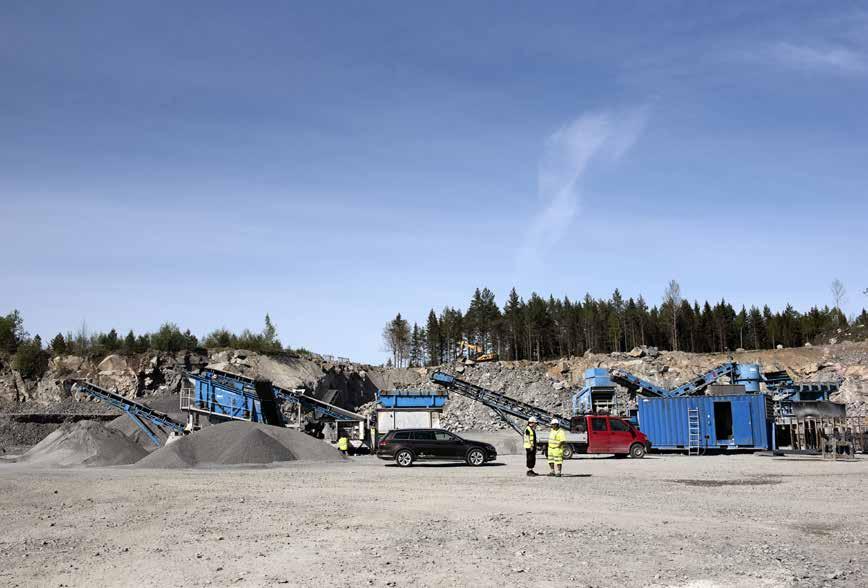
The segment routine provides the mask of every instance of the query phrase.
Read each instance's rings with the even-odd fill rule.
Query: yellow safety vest
[[[535,448],[536,444],[536,434],[534,430],[528,426],[525,431],[524,436],[524,448],[527,449]]]
[[[552,430],[549,435],[548,444],[548,455],[551,457],[563,457],[563,447],[566,441],[566,433],[562,428],[557,430]]]
[[[348,439],[345,437],[341,437],[338,441],[338,449],[342,451],[347,451],[348,449]]]

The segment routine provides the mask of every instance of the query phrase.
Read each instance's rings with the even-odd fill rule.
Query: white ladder
[[[700,421],[699,408],[688,408],[688,455],[699,455],[700,453],[701,440]]]

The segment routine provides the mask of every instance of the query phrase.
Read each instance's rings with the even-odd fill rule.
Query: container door
[[[751,405],[749,400],[734,400],[732,403],[732,421],[734,443],[739,446],[753,446],[754,442],[752,430],[752,424]]]

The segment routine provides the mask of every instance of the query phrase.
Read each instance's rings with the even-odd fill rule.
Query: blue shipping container
[[[771,398],[762,394],[719,396],[690,396],[671,398],[639,398],[638,407],[639,429],[648,436],[655,449],[686,449],[689,444],[688,409],[697,409],[699,420],[699,444],[702,449],[772,449],[773,408]]]

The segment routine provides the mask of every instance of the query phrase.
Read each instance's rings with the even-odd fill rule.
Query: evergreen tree
[[[439,365],[443,363],[443,340],[440,323],[433,309],[431,309],[428,316],[426,328],[426,335],[428,358],[428,365]]]
[[[52,353],[56,356],[65,355],[67,352],[67,345],[65,337],[59,332],[52,340],[50,344],[50,348]]]
[[[425,355],[425,335],[424,330],[419,328],[418,324],[414,323],[411,333],[410,339],[409,362],[411,367],[421,367],[424,363]]]
[[[504,321],[506,325],[506,331],[508,339],[507,348],[508,352],[507,355],[508,359],[515,360],[521,359],[525,357],[523,353],[523,308],[524,304],[517,294],[515,288],[512,288],[503,311]]]
[[[130,355],[135,353],[136,347],[136,338],[134,334],[133,330],[130,330],[124,339],[122,346],[122,352],[126,355]]]

